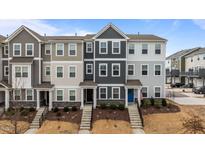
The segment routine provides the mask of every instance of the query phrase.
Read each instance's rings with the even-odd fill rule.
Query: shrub
[[[20,107],[20,111],[21,113],[24,109],[24,107]]]
[[[57,112],[56,115],[57,117],[61,117],[63,115],[59,112]]]
[[[118,107],[119,110],[124,110],[125,108],[124,104],[119,104]]]
[[[59,110],[56,106],[53,110],[53,112],[58,112]]]
[[[69,110],[69,108],[68,107],[64,107],[63,111],[64,109],[64,112],[68,112]]]
[[[152,97],[150,100],[152,106],[154,106],[155,101]]]
[[[162,99],[162,106],[167,106],[167,102],[166,99]]]
[[[107,108],[107,104],[105,103],[101,103],[100,106],[101,109],[106,109]]]
[[[157,104],[161,105],[162,100],[160,99],[154,99],[154,104],[156,105]]]
[[[150,99],[143,99],[142,103],[143,101],[143,105],[140,106],[147,107],[150,105]]]
[[[34,112],[36,109],[32,107],[30,107],[29,110],[29,112]]]
[[[110,104],[110,109],[115,110],[117,109],[117,105],[115,104]]]
[[[78,110],[76,106],[72,106],[71,110],[73,111],[77,111]]]
[[[27,116],[29,113],[29,111],[27,110],[22,110],[20,114],[22,116]]]
[[[160,104],[155,104],[155,108],[160,109],[161,108]]]
[[[11,107],[9,107],[7,111],[8,112],[14,111],[15,110]]]

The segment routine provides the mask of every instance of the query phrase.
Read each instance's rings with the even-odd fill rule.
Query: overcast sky
[[[201,47],[205,47],[205,20],[147,20],[149,19],[143,20],[110,20],[112,19],[106,20],[107,19],[91,20],[62,20],[56,19],[58,20],[0,20],[0,35],[9,35],[19,27],[19,26],[24,25],[43,35],[45,33],[48,35],[73,35],[76,33],[79,35],[84,35],[88,33],[96,33],[107,24],[111,22],[121,29],[125,33],[131,33],[150,34],[154,34],[164,38],[168,39],[167,48],[167,56],[179,50],[201,46]]]

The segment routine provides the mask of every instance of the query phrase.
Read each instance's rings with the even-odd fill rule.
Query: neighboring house
[[[154,35],[125,34],[113,24],[109,24],[96,34],[89,34],[85,36],[42,36],[27,27],[22,26],[18,29],[6,39],[4,37],[4,48],[1,53],[4,58],[0,60],[3,66],[2,71],[5,70],[0,83],[0,89],[6,92],[0,93],[4,99],[6,109],[15,103],[25,107],[32,106],[38,108],[42,106],[48,106],[50,110],[54,107],[62,107],[76,105],[82,108],[87,103],[92,103],[94,108],[101,103],[106,103],[110,102],[117,103],[123,103],[126,107],[137,100],[140,104],[141,97],[148,98],[152,97],[157,98],[163,98],[165,94],[164,86],[165,82],[165,60],[166,44],[167,40]]]
[[[198,46],[197,48],[187,49],[179,51],[171,55],[166,58],[166,83],[185,83],[186,74],[185,73],[185,56],[189,54],[198,50],[199,48]]]

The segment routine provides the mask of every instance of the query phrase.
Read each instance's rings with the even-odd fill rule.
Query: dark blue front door
[[[134,90],[132,89],[128,89],[128,102],[134,102]]]

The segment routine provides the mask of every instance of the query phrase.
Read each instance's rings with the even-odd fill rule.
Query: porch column
[[[10,101],[9,96],[9,90],[5,90],[5,110],[7,111],[9,107],[9,99]]]
[[[97,98],[96,93],[96,88],[94,88],[93,91],[93,108],[95,109],[97,104],[96,99]]]
[[[84,88],[81,88],[81,107],[79,108],[83,109],[84,105]]]
[[[138,103],[140,107],[141,104],[141,88],[138,88],[138,92],[137,90],[138,96]]]
[[[37,109],[36,107],[37,111],[40,107],[40,92],[41,91],[37,90]]]
[[[128,105],[128,89],[129,88],[125,87],[125,106],[127,109]]]
[[[51,111],[53,107],[52,101],[53,103],[52,97],[53,99],[52,94],[52,90],[49,90],[49,111]]]

